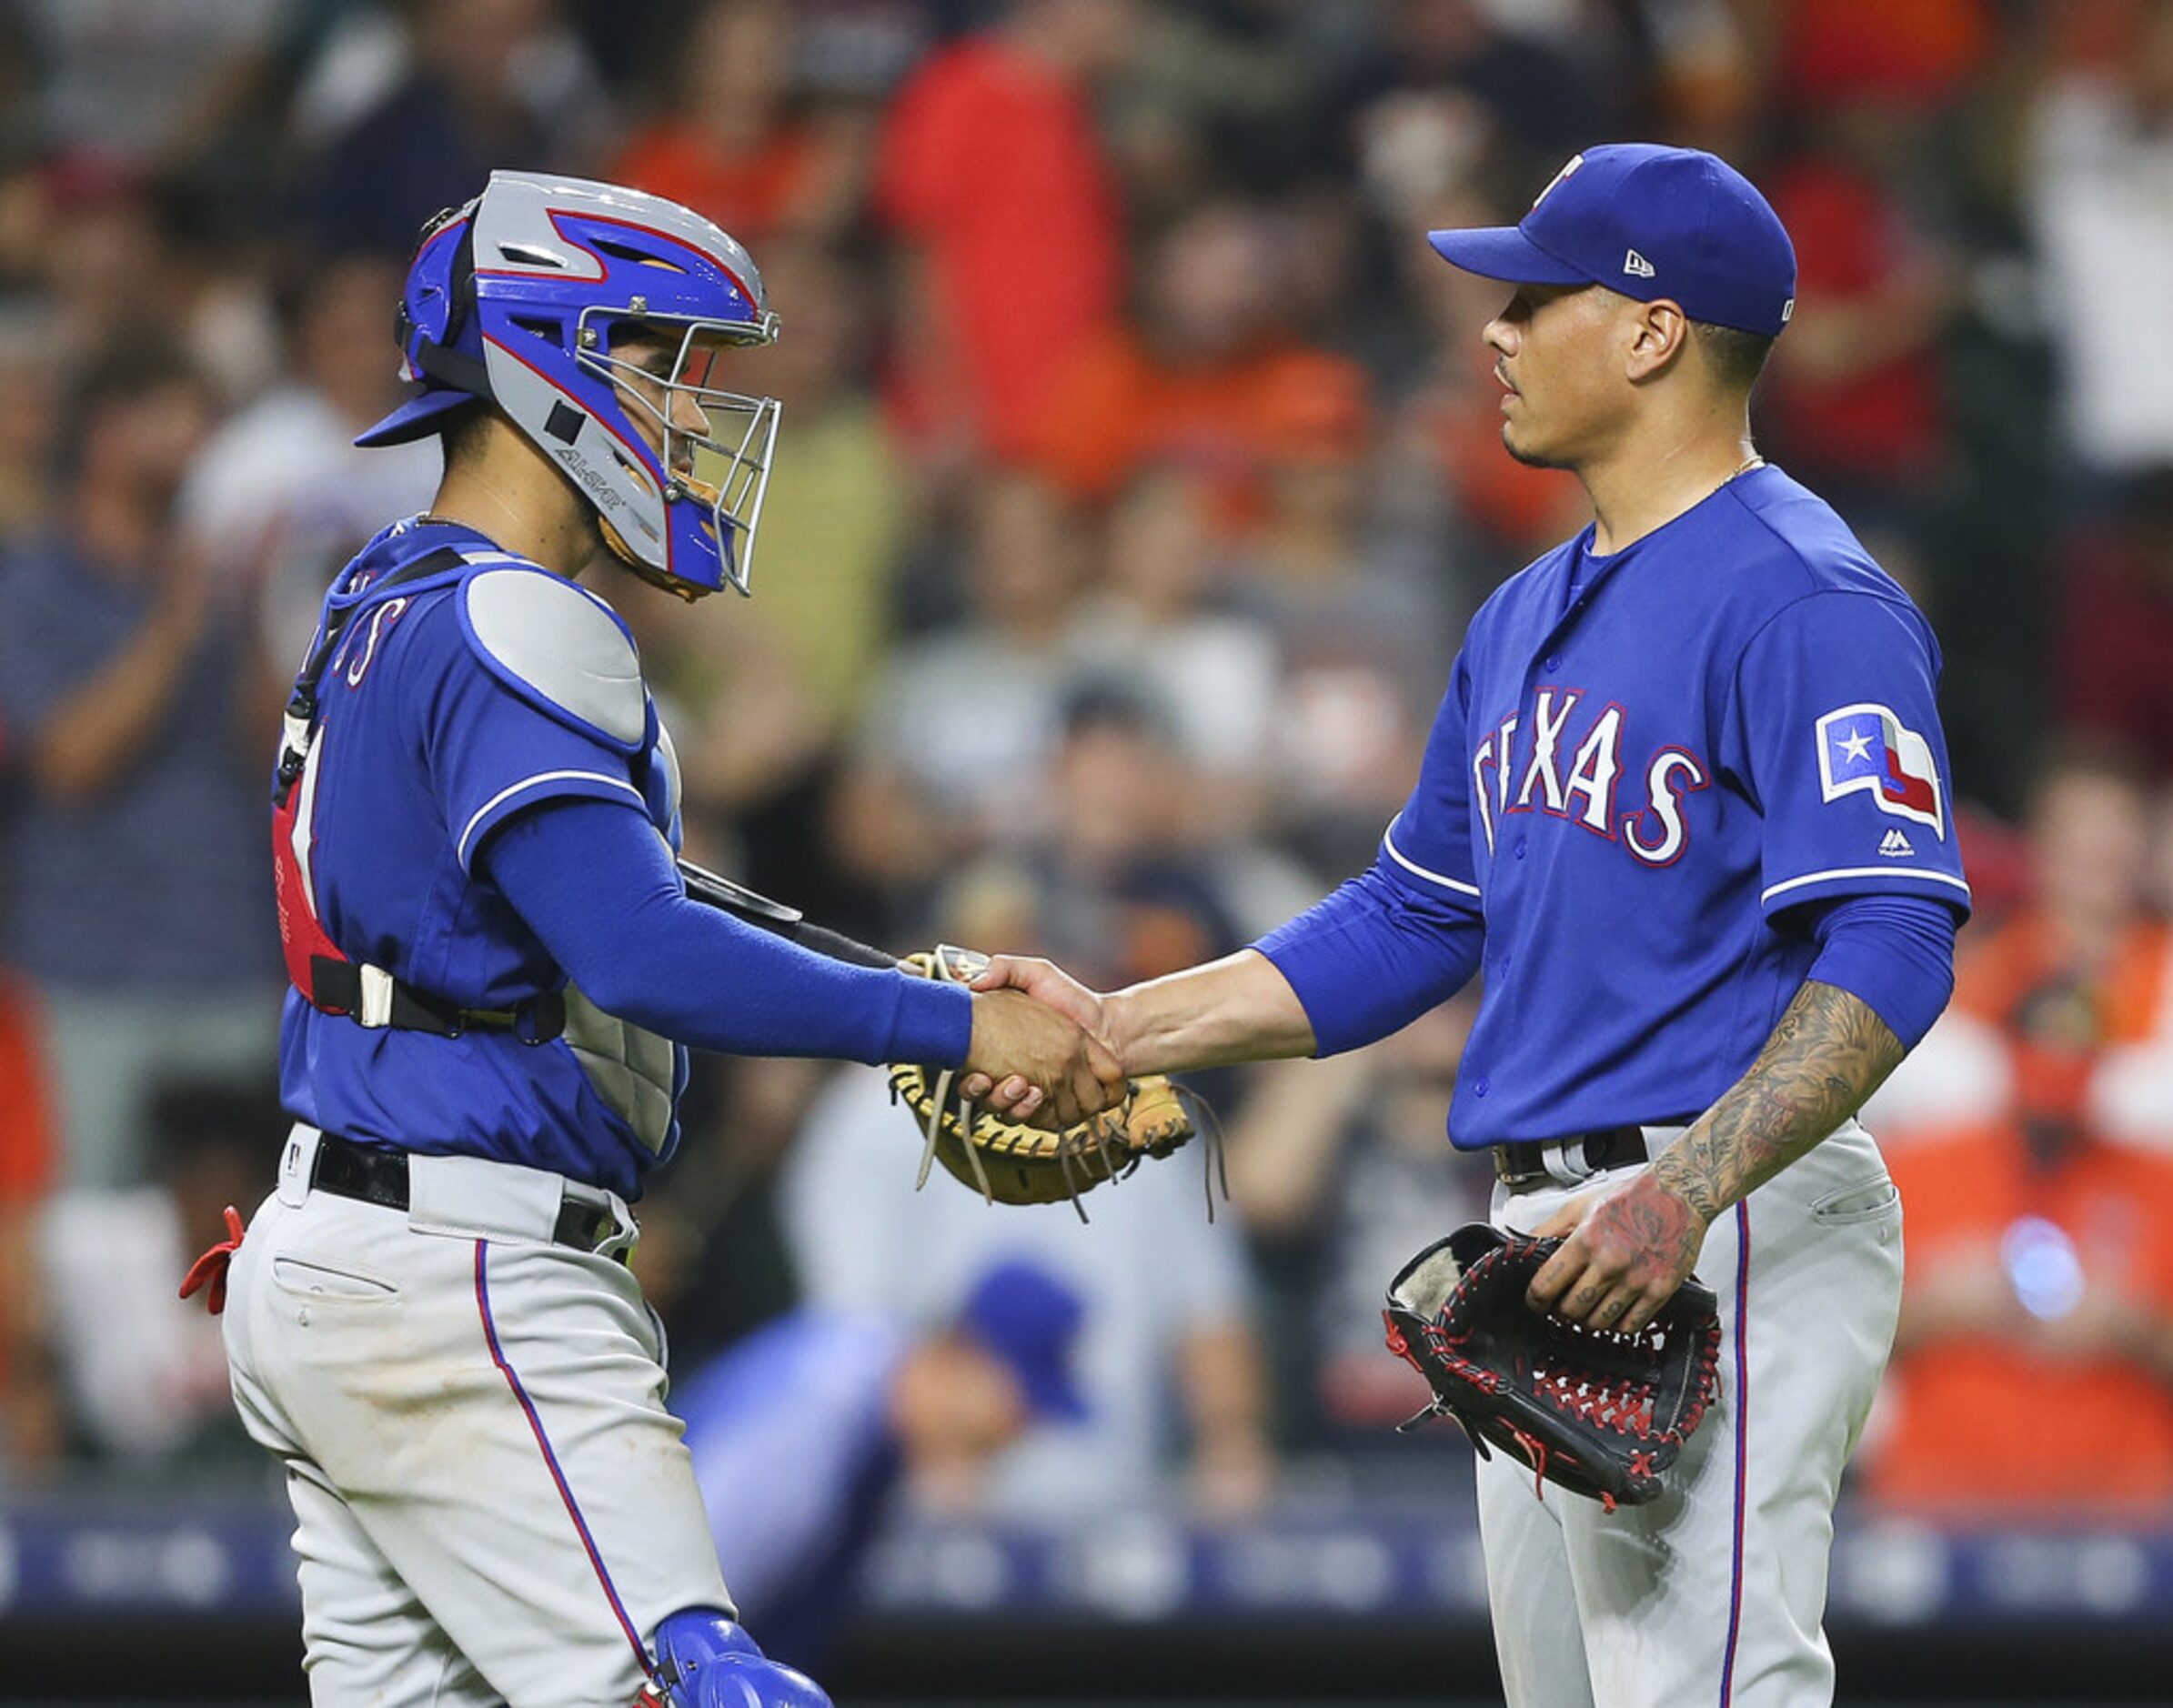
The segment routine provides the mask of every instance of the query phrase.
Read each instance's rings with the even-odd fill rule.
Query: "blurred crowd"
[[[1768,191],[1797,243],[1801,301],[1754,410],[1763,451],[1834,501],[1938,628],[1962,836],[1977,892],[1952,1011],[1871,1110],[1906,1195],[1911,1277],[1895,1372],[1863,1466],[1869,1496],[1939,1512],[2007,1501],[2173,1520],[2173,4],[2152,0],[5,0],[0,5],[0,1489],[90,1467],[120,1479],[242,1456],[212,1323],[170,1297],[187,1256],[266,1188],[285,1126],[269,1078],[280,990],[265,827],[276,710],[328,576],[377,527],[428,502],[437,448],[349,446],[397,393],[390,311],[417,226],[505,165],[617,179],[687,202],[749,246],[784,330],[737,378],[785,405],[749,603],[724,594],[691,609],[614,580],[684,761],[689,853],[863,939],[1046,952],[1100,986],[1146,978],[1236,948],[1363,866],[1407,789],[1464,619],[1496,583],[1586,519],[1575,482],[1505,458],[1482,327],[1501,292],[1438,263],[1426,227],[1512,220],[1574,147],[1629,136],[1714,147]],[[880,1311],[908,1343],[968,1344],[988,1275],[1030,1262],[1059,1306],[934,1407],[902,1376],[890,1422],[910,1497],[944,1509],[1038,1515],[1172,1493],[1219,1516],[1459,1451],[1445,1431],[1399,1441],[1416,1380],[1378,1346],[1379,1292],[1410,1251],[1484,1210],[1491,1170],[1446,1149],[1442,1122],[1474,994],[1359,1057],[1205,1076],[1226,1135],[1230,1201],[1212,1226],[1192,1152],[1069,1210],[997,1211],[951,1188],[912,1194],[917,1147],[879,1071],[794,1061],[701,1061],[678,1157],[644,1205],[640,1266],[687,1381],[797,1312]],[[2091,1456],[2049,1450],[2036,1393],[2054,1381],[2090,1416]],[[1001,1392],[1061,1360],[1078,1404]]]

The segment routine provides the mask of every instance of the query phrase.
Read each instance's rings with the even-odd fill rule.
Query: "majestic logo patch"
[[[1638,252],[1632,248],[1626,251],[1623,270],[1625,274],[1645,278],[1655,277],[1655,267]]]
[[[1818,718],[1816,727],[1824,800],[1830,802],[1860,790],[1870,794],[1881,811],[1930,826],[1944,840],[1944,810],[1940,781],[1929,744],[1921,734],[1905,727],[1891,709],[1876,703],[1858,703],[1833,710]],[[1883,853],[1899,853],[1882,845]]]
[[[1883,857],[1896,858],[1914,857],[1915,849],[1904,832],[1897,827],[1888,830],[1878,845],[1878,851]]]

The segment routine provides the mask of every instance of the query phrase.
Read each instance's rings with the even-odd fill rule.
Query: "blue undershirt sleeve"
[[[742,1055],[794,1055],[876,1063],[900,1060],[961,1066],[971,1037],[971,997],[962,988],[894,971],[857,967],[826,958],[686,897],[669,851],[652,824],[632,802],[574,798],[548,800],[506,821],[493,832],[476,859],[581,992],[607,1013],[694,1047]]]
[[[1907,1049],[1916,1047],[1944,1009],[1954,989],[1953,963],[1957,921],[1953,909],[1927,896],[1879,894],[1841,898],[1822,906],[1811,919],[1811,932],[1821,949],[1806,977],[1850,992],[1872,1009]]]
[[[1312,909],[1264,935],[1251,945],[1276,966],[1291,984],[1311,1020],[1319,1057],[1344,1052],[1387,1037],[1457,992],[1478,967],[1484,935],[1483,917],[1453,896],[1421,893],[1377,866],[1346,882]]]

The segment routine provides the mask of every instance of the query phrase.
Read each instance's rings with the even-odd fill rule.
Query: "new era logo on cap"
[[[1672,299],[1694,320],[1774,337],[1785,327],[1795,292],[1796,256],[1786,231],[1766,199],[1742,175],[1708,152],[1645,144],[1595,146],[1572,158],[1545,187],[1518,226],[1432,232],[1429,241],[1450,263],[1484,276],[1522,284],[1567,286],[1598,284],[1640,300]]]

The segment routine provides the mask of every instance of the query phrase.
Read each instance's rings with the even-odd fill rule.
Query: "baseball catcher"
[[[1078,1025],[1015,992],[969,990],[803,945],[693,902],[672,862],[682,824],[679,768],[630,628],[606,594],[620,569],[686,599],[747,592],[780,406],[750,385],[779,325],[751,256],[694,210],[639,190],[554,174],[496,172],[474,199],[425,226],[393,319],[410,393],[358,443],[444,439],[444,472],[428,510],[389,521],[332,580],[288,698],[269,790],[275,897],[290,985],[282,1016],[282,1100],[295,1118],[270,1195],[193,1273],[218,1298],[235,1399],[251,1437],[290,1467],[309,1684],[317,1702],[519,1703],[525,1708],[829,1708],[821,1687],[757,1644],[738,1619],[679,1421],[668,1411],[660,1328],[627,1262],[639,1231],[630,1206],[676,1150],[688,1050],[877,1063],[910,1057],[986,1076],[1002,1109],[1070,1124],[1102,1112],[1125,1088],[1116,1059]]]
[[[1715,1296],[1694,1278],[1637,1333],[1621,1333],[1536,1311],[1525,1299],[1532,1279],[1562,1241],[1505,1234],[1487,1224],[1473,1222],[1418,1252],[1390,1284],[1384,1313],[1388,1346],[1426,1378],[1435,1398],[1404,1429],[1445,1414],[1462,1425],[1483,1458],[1495,1446],[1565,1489],[1600,1501],[1607,1510],[1648,1502],[1663,1492],[1665,1476],[1716,1393],[1720,1331]]]

